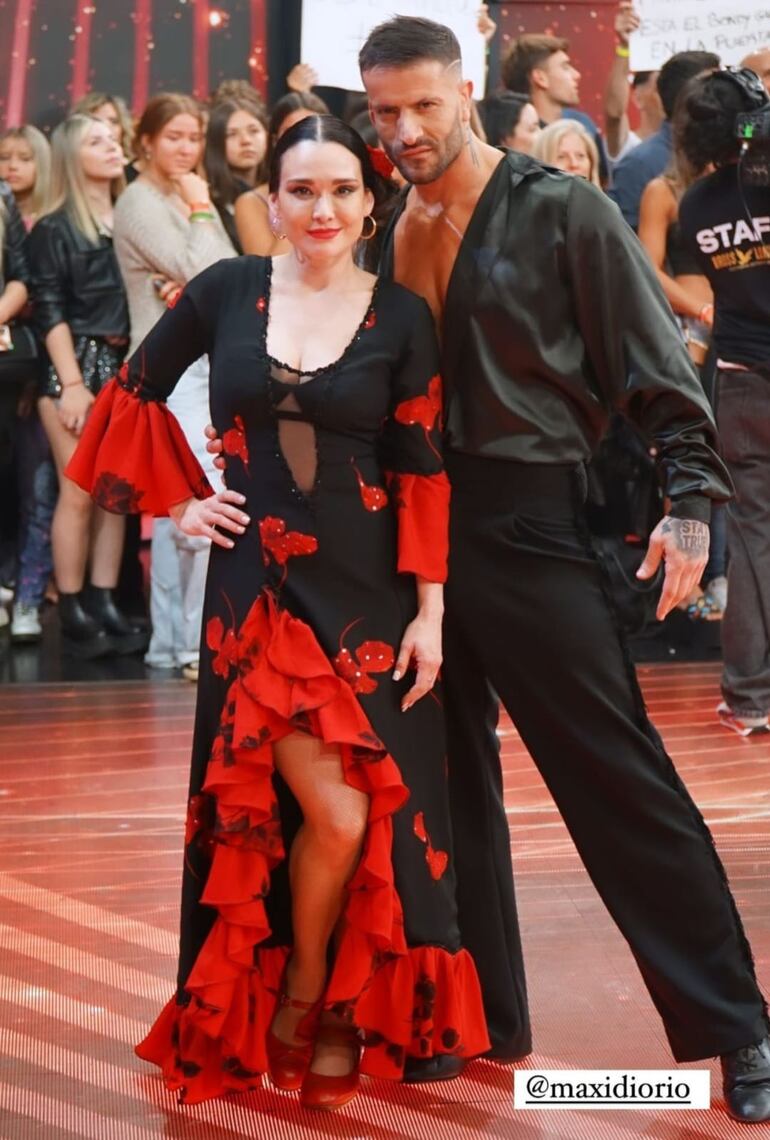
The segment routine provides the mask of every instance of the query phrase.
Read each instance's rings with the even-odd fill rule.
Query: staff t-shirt
[[[747,185],[744,179],[739,185],[737,164],[730,164],[699,180],[686,192],[680,204],[679,219],[683,240],[690,245],[714,291],[715,313],[713,340],[719,359],[750,367],[760,365],[770,366],[770,187]]]

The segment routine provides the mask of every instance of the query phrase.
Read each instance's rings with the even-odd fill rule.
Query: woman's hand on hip
[[[233,540],[216,528],[239,535],[244,533],[250,521],[249,517],[241,508],[246,501],[244,496],[232,490],[225,490],[202,500],[191,498],[170,508],[168,513],[182,533],[191,536],[201,536],[209,539],[213,542],[228,549],[234,546]]]

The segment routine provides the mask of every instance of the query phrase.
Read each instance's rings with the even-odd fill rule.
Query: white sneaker
[[[738,717],[732,710],[726,702],[722,702],[716,707],[721,723],[743,737],[770,732],[770,720],[769,716],[745,717]]]
[[[39,620],[39,612],[37,607],[18,603],[13,608],[13,614],[11,624],[11,636],[14,641],[27,642],[38,640],[42,635],[42,627]]]

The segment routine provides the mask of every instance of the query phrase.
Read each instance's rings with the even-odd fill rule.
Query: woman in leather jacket
[[[28,270],[25,252],[25,229],[11,190],[7,183],[0,181],[0,352],[7,352],[12,349],[13,332],[10,323],[23,309],[27,301]],[[0,385],[0,471],[4,470],[10,462],[13,442],[16,407],[21,387],[16,383],[5,382]],[[16,523],[14,505],[6,502],[0,514],[0,538],[14,543]],[[0,602],[0,629],[8,624],[8,613]]]
[[[116,607],[112,594],[118,579],[125,532],[124,518],[95,507],[88,496],[60,475],[73,453],[98,390],[120,368],[128,346],[129,322],[125,292],[111,243],[113,201],[123,186],[123,155],[108,126],[90,116],[72,115],[53,134],[52,211],[40,219],[28,239],[36,326],[49,358],[41,379],[40,416],[51,446],[60,479],[60,491],[52,527],[54,570],[60,595],[59,608],[65,650],[74,655],[88,657],[137,651],[143,647],[144,634],[132,625]],[[90,564],[90,586],[84,590],[86,570]]]

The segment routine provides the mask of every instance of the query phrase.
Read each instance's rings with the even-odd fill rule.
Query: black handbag
[[[0,384],[12,383],[21,384],[37,378],[40,364],[40,358],[38,342],[31,328],[23,322],[11,322],[10,328],[12,347],[0,352]]]

